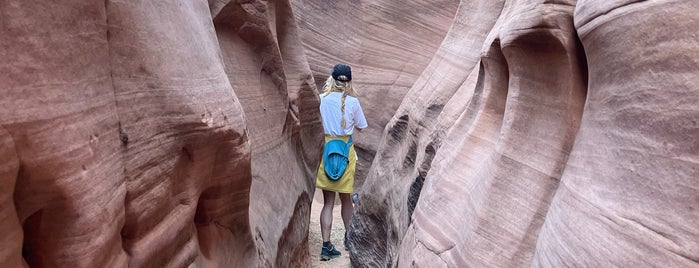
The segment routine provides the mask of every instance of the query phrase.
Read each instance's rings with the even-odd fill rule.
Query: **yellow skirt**
[[[339,180],[335,181],[330,180],[327,176],[324,170],[324,164],[322,159],[318,170],[316,182],[316,187],[321,189],[333,191],[340,193],[352,193],[353,191],[354,178],[356,167],[357,156],[354,148],[354,144],[352,144],[349,151],[349,162],[347,167],[342,176]],[[325,136],[325,142],[335,139],[339,139],[347,142],[350,136],[336,137],[329,136]]]

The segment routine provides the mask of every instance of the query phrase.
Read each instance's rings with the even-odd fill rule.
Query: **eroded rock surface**
[[[242,3],[223,1],[64,1],[60,3],[35,3],[24,1],[0,1],[0,72],[0,119],[0,178],[0,227],[2,231],[0,258],[1,267],[161,267],[242,267],[271,266],[278,263],[308,264],[307,230],[313,171],[317,167],[322,139],[315,86],[301,47],[288,1],[249,1]]]
[[[424,267],[699,266],[699,171],[699,76],[698,5],[693,1],[512,1],[508,0],[454,1],[326,1],[314,0],[272,1],[81,1],[43,2],[0,0],[0,197],[0,267],[261,267],[308,266],[317,249],[308,249],[308,216],[322,141],[317,88],[336,62],[350,63],[371,128],[356,137],[361,159],[357,187],[360,197],[349,234],[353,265],[361,267]]]
[[[538,239],[532,265],[554,267],[580,264],[588,266],[622,266],[699,267],[699,176],[699,67],[699,40],[696,35],[699,24],[699,3],[683,1],[618,1],[613,3],[604,1],[581,1],[575,9],[575,26],[586,51],[589,75],[588,93],[581,124],[555,197],[552,201]]]
[[[230,1],[224,5],[218,2],[211,9],[220,11],[214,13],[214,23],[224,62],[229,79],[246,115],[252,148],[252,186],[250,190],[250,221],[259,255],[259,265],[267,267],[283,264],[298,267],[309,266],[308,237],[308,221],[315,180],[315,175],[322,147],[323,135],[318,108],[319,102],[318,94],[299,38],[290,4],[284,1],[256,1],[241,3]]]
[[[699,95],[697,90],[699,45],[692,29],[699,27],[698,5],[681,1],[631,2],[579,1],[462,1],[452,26],[438,53],[411,89],[387,127],[363,188],[350,233],[353,265],[364,267],[395,266],[435,267],[610,266],[698,266],[699,216],[695,204],[699,196],[699,154],[698,142]]]

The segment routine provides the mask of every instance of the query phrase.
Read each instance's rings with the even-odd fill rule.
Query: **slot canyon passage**
[[[348,232],[349,258],[353,267],[699,267],[699,1],[569,0],[552,1],[536,0],[277,0],[48,1],[0,0],[0,267],[310,267],[321,249],[309,246],[309,225],[316,173],[323,146],[323,132],[318,107],[322,83],[335,63],[349,63],[370,128],[354,137],[359,159],[355,190],[359,196]]]

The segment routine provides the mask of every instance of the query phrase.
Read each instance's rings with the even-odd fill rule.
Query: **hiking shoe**
[[[321,261],[326,261],[340,256],[341,254],[342,253],[335,249],[334,244],[333,246],[331,242],[330,245],[327,247],[322,247],[321,254],[320,253]]]

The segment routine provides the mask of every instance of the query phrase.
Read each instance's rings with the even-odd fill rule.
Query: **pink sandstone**
[[[319,249],[309,248],[308,229],[315,174],[322,147],[322,129],[317,107],[319,88],[334,63],[349,63],[371,128],[355,136],[360,159],[356,190],[360,196],[348,235],[353,267],[498,267],[625,266],[699,267],[699,125],[699,38],[699,5],[691,1],[568,0],[392,1],[381,0],[201,1],[66,1],[60,2],[0,1],[0,197],[0,267],[308,267]]]
[[[621,267],[655,266],[670,267],[699,267],[699,215],[695,204],[699,197],[699,129],[695,119],[699,117],[698,75],[699,43],[692,35],[699,24],[697,4],[680,1],[641,2],[631,1],[556,1],[462,1],[449,33],[434,58],[406,96],[386,130],[363,188],[350,233],[352,260],[356,267],[394,266],[399,267],[558,267],[566,266]]]

